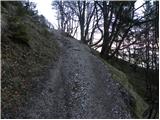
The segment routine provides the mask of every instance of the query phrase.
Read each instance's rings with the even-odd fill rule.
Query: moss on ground
[[[153,105],[154,104],[150,101],[154,100],[155,107],[152,109],[154,109],[152,113],[153,115],[156,114],[157,108],[158,110],[159,94],[158,90],[159,88],[159,82],[158,73],[152,70],[149,70],[149,77],[148,75],[147,79],[151,80],[152,92],[152,97],[147,94],[146,93],[146,82],[145,69],[141,67],[136,66],[125,61],[120,59],[114,58],[111,59],[107,61],[107,62],[114,66],[116,68],[124,73],[127,77],[129,83],[133,86],[132,89],[137,93],[138,93],[143,100],[147,103],[149,107],[147,108],[149,109],[145,111],[144,116],[146,118],[148,113],[146,111],[148,111]],[[156,118],[158,118],[157,116]]]
[[[130,92],[132,96],[134,96],[136,102],[135,106],[133,106],[135,113],[139,118],[143,118],[146,117],[146,112],[150,108],[150,104],[152,107],[152,104],[147,100],[149,100],[146,95],[146,94],[145,69],[140,67],[136,67],[136,70],[134,65],[127,62],[126,61],[115,58],[109,59],[110,60],[105,60],[101,58],[99,52],[98,52],[93,49],[91,49],[91,52],[98,57],[104,62],[107,64],[112,74],[112,78],[113,78],[118,81],[120,81],[123,86]],[[159,74],[154,71],[150,70],[149,69],[149,74],[150,74],[149,78],[152,82],[151,81],[152,87],[152,94],[154,97],[154,102],[158,104],[156,104],[158,107],[159,98],[159,94],[158,90],[159,86]],[[158,118],[158,113],[157,116],[156,118]],[[156,111],[155,109],[154,113]],[[159,107],[155,108],[156,109]]]

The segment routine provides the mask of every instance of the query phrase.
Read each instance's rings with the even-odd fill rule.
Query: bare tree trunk
[[[109,39],[108,41],[109,34],[108,29],[109,24],[108,26],[109,22],[108,24],[108,11],[107,2],[105,1],[103,1],[103,10],[104,24],[104,37],[102,45],[101,53],[100,54],[102,58],[106,58],[108,56],[106,56],[108,52],[107,48],[109,48],[107,46],[109,42],[108,43]]]

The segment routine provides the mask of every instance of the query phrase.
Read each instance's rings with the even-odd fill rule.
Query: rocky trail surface
[[[123,94],[127,94],[121,85],[111,78],[111,74],[110,74],[106,65],[102,61],[92,54],[90,48],[76,40],[72,38],[66,37],[61,36],[58,32],[55,32],[56,38],[61,50],[59,59],[50,71],[48,78],[44,84],[44,87],[41,93],[36,95],[31,98],[30,102],[25,109],[23,115],[24,118],[50,118],[48,119],[55,118],[72,118],[76,119],[81,118],[99,119],[108,118],[131,118],[132,115],[127,104],[125,98],[124,100]]]

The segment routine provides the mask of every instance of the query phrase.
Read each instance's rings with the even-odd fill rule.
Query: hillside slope
[[[34,18],[28,12],[21,16],[19,15],[18,11],[23,9],[19,3],[15,2],[11,3],[6,1],[2,8],[2,21],[3,25],[2,40],[2,118],[93,118],[134,118],[141,117],[144,110],[147,106],[143,100],[137,99],[138,95],[134,91],[130,91],[128,86],[114,79],[113,75],[123,75],[118,79],[124,80],[125,78],[123,73],[112,67],[93,54],[90,48],[75,39],[68,36],[65,33],[55,30],[50,31],[47,26],[44,26],[39,20]]]
[[[1,63],[2,67],[1,78],[1,100],[2,118],[12,118],[18,114],[19,114],[19,107],[24,106],[30,95],[31,91],[33,92],[37,87],[37,83],[44,80],[44,75],[48,69],[54,62],[57,58],[58,53],[58,49],[52,33],[48,31],[50,29],[46,25],[41,23],[38,15],[36,20],[35,15],[33,16],[31,11],[26,11],[20,2],[10,2],[2,1],[2,17],[1,26],[2,30],[1,43]]]
[[[58,32],[54,31],[55,35],[59,44],[61,52],[60,57],[58,61],[54,67],[50,70],[50,74],[44,85],[45,86],[40,94],[33,93],[36,94],[30,98],[30,102],[28,104],[17,117],[19,118],[23,117],[24,118],[132,118],[132,112],[130,109],[130,102],[131,97],[125,89],[117,82],[112,79],[111,75],[108,71],[107,66],[100,60],[96,56],[92,55],[90,49],[85,45],[80,43],[74,39],[70,38],[64,37]]]

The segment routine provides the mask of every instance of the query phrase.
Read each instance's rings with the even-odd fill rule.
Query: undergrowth
[[[135,101],[135,103],[132,107],[133,110],[135,115],[139,118],[143,118],[143,114],[148,107],[148,105],[139,94],[136,93],[132,85],[129,81],[126,75],[126,74],[119,70],[114,67],[107,62],[105,60],[105,62],[107,65],[112,75],[112,78],[115,80],[119,81],[121,84],[122,85],[126,88],[124,89],[128,89],[126,90],[134,97]]]
[[[35,90],[38,84],[44,81],[44,76],[46,72],[51,65],[57,58],[58,52],[58,48],[56,42],[53,40],[55,39],[53,34],[49,32],[48,27],[42,27],[39,21],[34,19],[26,10],[25,12],[23,5],[19,2],[10,2],[2,1],[2,36],[1,43],[2,57],[1,61],[2,69],[1,76],[2,74],[1,81],[1,102],[2,118],[15,118],[21,112],[20,106],[24,106],[31,92],[31,91]],[[22,9],[23,14],[20,13]]]

